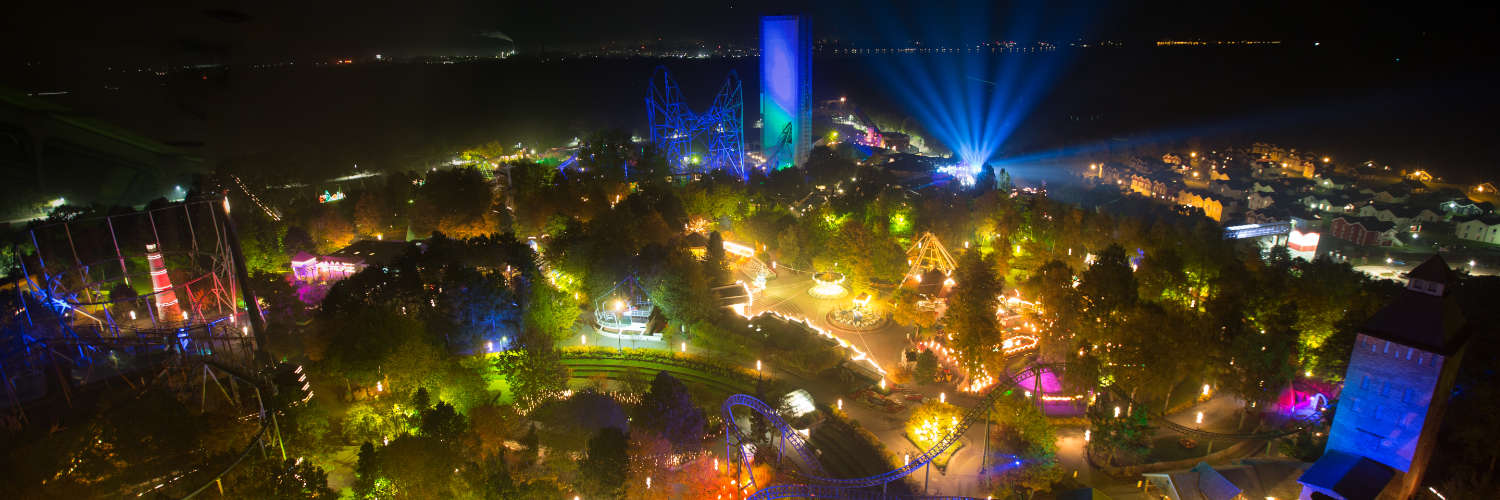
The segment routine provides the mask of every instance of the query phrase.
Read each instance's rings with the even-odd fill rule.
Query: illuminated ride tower
[[[783,169],[806,161],[811,149],[811,40],[810,21],[800,16],[766,16],[761,19],[761,86],[760,109],[762,117],[762,150],[765,160],[764,167],[772,169]]]
[[[185,320],[176,296],[161,253],[157,245],[153,244],[146,244],[147,254],[154,295],[159,313],[157,321],[166,322]]]

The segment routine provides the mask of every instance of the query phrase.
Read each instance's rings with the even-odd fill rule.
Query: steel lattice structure
[[[0,374],[9,407],[20,408],[24,401],[45,395],[47,370],[56,371],[65,397],[70,386],[82,386],[112,375],[146,368],[160,362],[163,354],[211,358],[226,365],[253,372],[262,322],[253,295],[245,285],[245,270],[230,219],[228,198],[218,197],[152,207],[147,210],[41,224],[25,230],[19,240],[8,242],[18,263],[8,287],[15,292],[0,299],[5,310],[0,320]],[[72,376],[60,375],[67,368]]]
[[[731,71],[708,109],[701,113],[694,113],[686,103],[679,87],[665,67],[658,66],[649,84],[645,100],[647,109],[651,142],[658,151],[666,157],[674,173],[700,173],[720,169],[728,171],[742,179],[749,176],[744,164],[743,118],[743,96],[742,85],[737,73]]]

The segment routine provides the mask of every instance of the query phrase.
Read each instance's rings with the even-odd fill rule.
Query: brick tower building
[[[1433,256],[1408,274],[1408,284],[1399,297],[1372,317],[1359,331],[1350,359],[1343,389],[1324,455],[1300,477],[1303,499],[1408,499],[1416,492],[1434,448],[1439,427],[1453,387],[1465,337],[1465,321],[1450,293],[1456,284],[1456,276],[1441,257]]]

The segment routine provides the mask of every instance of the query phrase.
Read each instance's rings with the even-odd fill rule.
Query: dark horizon
[[[99,2],[90,6],[65,8],[52,3],[16,5],[8,14],[0,38],[10,48],[3,64],[39,63],[48,65],[255,64],[295,59],[449,55],[487,50],[502,40],[481,35],[501,33],[525,51],[569,50],[654,40],[754,44],[754,18],[767,13],[801,12],[814,20],[814,39],[896,47],[915,39],[930,44],[954,44],[996,40],[1038,41],[1107,40],[1141,43],[1164,39],[1236,39],[1279,40],[1291,44],[1317,41],[1327,46],[1374,52],[1427,47],[1480,54],[1493,52],[1496,37],[1486,24],[1498,14],[1495,5],[1432,9],[1382,9],[1340,4],[1259,3],[1249,6],[1204,5],[1192,3],[1148,2],[1133,6],[1081,3],[1042,6],[1010,5],[987,7],[966,3],[914,8],[842,0],[808,5],[782,1],[708,6],[679,0],[621,10],[612,2],[569,2],[565,6],[541,2],[466,3],[444,2],[391,7],[352,2],[294,3],[251,3],[198,7],[138,7]],[[589,12],[610,13],[598,16],[578,15]]]

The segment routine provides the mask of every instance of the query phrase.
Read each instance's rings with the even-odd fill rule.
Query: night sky
[[[1492,47],[1495,5],[1443,6],[1430,3],[1406,3],[1397,8],[1370,7],[1361,2],[1252,2],[1248,5],[1230,5],[1226,2],[1053,2],[1043,7],[1024,3],[824,1],[820,2],[592,1],[484,1],[362,2],[339,0],[311,2],[170,2],[160,6],[130,2],[16,2],[3,9],[4,58],[46,62],[124,64],[140,62],[205,63],[254,63],[292,57],[358,57],[380,52],[393,55],[445,55],[484,48],[491,43],[477,34],[498,31],[513,37],[523,50],[560,49],[661,38],[753,42],[755,15],[803,11],[814,16],[815,36],[867,43],[900,43],[901,33],[935,43],[960,38],[1071,40],[1078,37],[1143,42],[1163,38],[1242,38],[1321,41],[1382,48],[1426,41],[1454,41],[1465,50]]]

